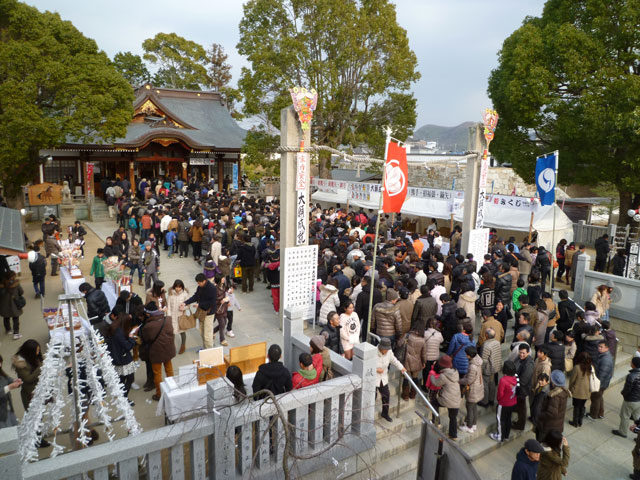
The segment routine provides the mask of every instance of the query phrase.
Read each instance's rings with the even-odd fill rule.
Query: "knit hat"
[[[382,350],[390,350],[391,348],[391,341],[389,338],[385,337],[383,337],[378,345],[378,348]]]
[[[559,370],[554,370],[551,372],[550,379],[552,384],[556,386],[563,387],[564,387],[566,382],[566,378],[563,372]]]
[[[410,292],[409,291],[406,287],[400,287],[399,292],[400,298],[405,299],[407,299],[409,295]]]
[[[397,300],[399,298],[398,294],[395,290],[391,289],[387,289],[386,296],[386,300],[389,301]]]
[[[144,243],[144,247],[148,247],[147,246],[151,247],[152,245],[153,244],[149,241],[145,241]]]
[[[325,337],[321,335],[316,335],[311,338],[310,342],[312,346],[316,348],[317,350],[321,350],[324,348],[325,344]]]
[[[452,368],[452,360],[450,356],[448,355],[442,355],[438,361],[438,365],[442,368]]]

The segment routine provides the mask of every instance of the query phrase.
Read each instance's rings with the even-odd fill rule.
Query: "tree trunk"
[[[618,226],[623,227],[631,223],[632,218],[628,216],[627,212],[632,208],[632,193],[627,191],[623,191],[618,189],[620,201],[619,212]]]
[[[319,177],[328,179],[331,178],[331,153],[324,151],[318,151],[318,157],[319,165],[318,163],[319,171]]]

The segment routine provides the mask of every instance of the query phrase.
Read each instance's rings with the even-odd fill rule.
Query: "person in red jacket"
[[[312,356],[310,353],[301,353],[299,359],[300,369],[292,374],[292,382],[294,390],[319,383],[323,366],[322,355],[319,353]]]
[[[514,362],[510,361],[505,361],[503,368],[503,376],[500,380],[498,385],[497,398],[498,405],[497,410],[497,432],[491,433],[490,436],[493,440],[500,442],[508,440],[511,428],[511,419],[512,413],[517,402],[516,391],[518,384],[518,379]]]

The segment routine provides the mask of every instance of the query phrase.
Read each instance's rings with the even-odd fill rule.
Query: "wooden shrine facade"
[[[246,131],[238,126],[225,106],[219,93],[159,88],[147,84],[135,90],[134,113],[124,138],[117,139],[111,144],[88,144],[68,143],[56,149],[40,151],[42,155],[50,158],[41,168],[39,181],[57,183],[70,178],[74,186],[81,185],[86,194],[87,164],[93,164],[93,175],[92,182],[95,194],[101,196],[104,180],[128,178],[132,185],[136,185],[142,178],[148,179],[170,177],[213,179],[219,190],[222,190],[224,177],[233,178],[234,165],[238,165],[237,171],[241,172],[240,153]]]

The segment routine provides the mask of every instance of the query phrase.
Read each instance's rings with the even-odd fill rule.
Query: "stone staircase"
[[[91,220],[95,222],[100,221],[106,221],[110,220],[108,209],[106,205],[102,199],[96,198],[93,204],[93,220]]]
[[[397,401],[400,394],[400,373],[392,369],[389,374],[391,395],[390,415],[393,419],[392,424],[379,417],[381,405],[378,397],[376,405],[376,420],[377,440],[376,447],[360,455],[362,459],[370,468],[348,478],[355,479],[403,480],[416,478],[420,445],[421,419],[415,412],[419,412],[430,419],[430,412],[420,398],[400,402],[400,414],[397,413]],[[509,440],[500,444],[489,437],[489,433],[496,431],[497,425],[494,407],[485,408],[478,406],[478,414],[477,431],[473,433],[458,432],[457,443],[474,462],[505,445],[518,439],[532,430],[532,424],[528,421],[523,432],[512,430]],[[620,388],[619,384],[623,382],[628,372],[631,355],[619,348],[616,358],[614,375],[609,388]],[[441,409],[441,419],[442,429],[446,434],[448,423],[446,409]],[[507,340],[503,346],[504,358],[513,336],[513,328],[508,328]],[[572,418],[572,407],[569,403],[565,417],[566,422]],[[462,403],[458,418],[459,425],[464,418],[465,411]],[[564,428],[574,428],[567,424]]]

